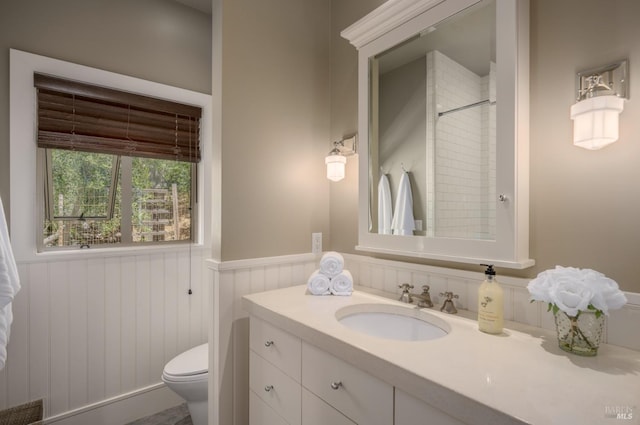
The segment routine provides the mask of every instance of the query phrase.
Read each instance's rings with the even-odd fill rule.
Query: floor
[[[145,417],[129,423],[125,425],[193,425],[186,404],[181,404],[181,405],[168,409],[150,416]]]

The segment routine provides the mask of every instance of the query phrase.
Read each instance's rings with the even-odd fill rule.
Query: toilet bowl
[[[193,425],[207,425],[208,421],[208,416],[207,412],[208,406],[208,345],[206,343],[195,347],[180,354],[167,363],[163,371],[162,380],[170,389],[183,398],[186,402],[192,419]]]

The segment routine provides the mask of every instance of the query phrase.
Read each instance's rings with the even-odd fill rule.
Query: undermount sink
[[[343,325],[352,330],[376,337],[386,339],[408,341],[423,341],[436,339],[446,336],[450,331],[450,327],[444,320],[414,308],[405,308],[400,306],[388,304],[360,304],[342,308],[336,312],[336,318]]]

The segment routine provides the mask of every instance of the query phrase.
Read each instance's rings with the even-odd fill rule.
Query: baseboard
[[[185,402],[162,383],[153,385],[114,397],[45,419],[44,424],[67,425],[122,425],[138,419],[178,405]]]

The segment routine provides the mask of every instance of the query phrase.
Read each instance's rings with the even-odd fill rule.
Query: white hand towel
[[[341,273],[344,267],[344,259],[340,253],[331,251],[324,254],[320,261],[319,268],[321,273],[331,278]]]
[[[351,273],[347,270],[343,270],[341,273],[331,279],[330,292],[334,295],[340,295],[345,296],[353,294],[353,279]]]
[[[413,205],[411,187],[408,173],[406,172],[402,174],[398,190],[395,207],[395,212],[391,226],[394,235],[413,235],[413,231],[415,228],[415,223],[413,215]]]
[[[391,221],[392,223],[392,205],[390,188],[387,176],[384,173],[380,178],[378,186],[378,234],[392,234]]]
[[[308,280],[307,284],[308,290],[312,295],[330,295],[330,278],[319,271],[321,270],[317,270],[312,273]]]
[[[19,278],[17,268],[10,243],[9,236],[2,201],[0,198],[0,371],[4,368],[7,356],[6,347],[8,343],[10,335],[10,328],[13,318],[12,314],[11,303],[20,288]]]

